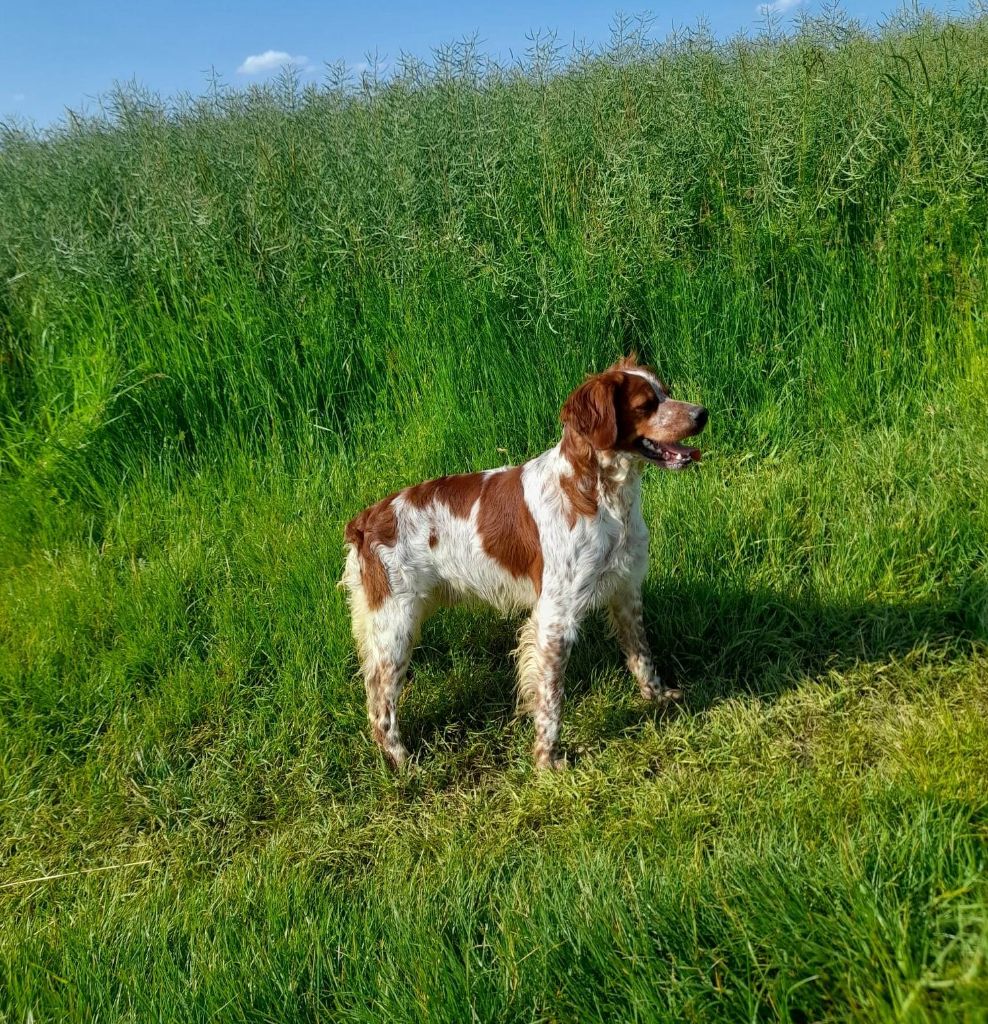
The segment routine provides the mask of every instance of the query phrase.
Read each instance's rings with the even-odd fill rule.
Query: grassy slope
[[[869,38],[842,24],[807,24],[798,37],[716,47],[698,36],[655,51],[626,33],[606,56],[558,67],[549,49],[535,51],[526,73],[496,71],[466,47],[382,89],[221,93],[164,114],[148,97],[118,96],[109,121],[79,122],[46,143],[8,132],[0,159],[0,825],[0,884],[104,865],[140,865],[0,889],[0,1019],[512,1020],[984,1019],[988,996],[986,536],[988,373],[984,318],[988,184],[985,22],[919,22]],[[713,415],[699,472],[647,479],[644,506],[654,545],[646,608],[657,650],[691,696],[684,712],[664,720],[641,706],[611,647],[585,642],[571,664],[564,738],[573,770],[546,780],[530,773],[530,728],[514,721],[509,660],[515,627],[479,610],[454,610],[429,624],[401,712],[419,763],[401,777],[386,774],[369,743],[338,577],[341,524],[367,501],[421,476],[519,461],[554,441],[559,400],[578,380],[632,345]]]

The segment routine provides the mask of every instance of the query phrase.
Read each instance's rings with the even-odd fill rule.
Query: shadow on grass
[[[739,690],[768,698],[792,686],[798,679],[828,671],[845,671],[859,663],[901,659],[918,650],[948,650],[961,643],[988,639],[987,594],[970,592],[949,597],[910,601],[832,600],[809,594],[792,595],[769,589],[732,589],[721,585],[695,583],[663,587],[646,595],[649,632],[658,659],[697,700],[709,703]]]
[[[457,745],[470,733],[491,728],[506,729],[515,715],[515,681],[513,651],[520,620],[502,618],[487,609],[441,609],[426,625],[420,647],[414,652],[409,672],[409,697],[403,700],[399,711],[402,733],[410,750],[414,751],[442,742]]]
[[[686,712],[695,714],[732,695],[746,693],[770,701],[806,678],[832,671],[843,672],[860,663],[885,662],[924,652],[948,657],[970,643],[988,641],[988,593],[969,591],[950,600],[903,602],[827,600],[809,595],[790,595],[768,589],[748,590],[701,583],[672,583],[646,591],[646,618],[653,651],[664,680],[686,690]],[[518,623],[498,619],[490,611],[457,609],[441,612],[427,625],[422,644],[411,664],[412,697],[401,704],[402,729],[412,750],[433,745],[440,738],[453,744],[477,730],[506,727],[515,715],[514,663],[511,657]],[[571,705],[587,695],[601,675],[624,669],[622,658],[601,617],[593,615],[585,625],[567,671],[566,692]],[[666,713],[643,703],[617,701],[602,715],[600,740],[617,736],[643,720]],[[635,685],[629,677],[626,684],[632,693]]]

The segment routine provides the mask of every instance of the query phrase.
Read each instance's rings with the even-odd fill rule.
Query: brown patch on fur
[[[698,433],[697,422],[693,415],[702,407],[671,399],[665,386],[650,367],[642,366],[632,367],[625,361],[617,365],[648,371],[655,379],[661,393],[661,399],[657,396],[651,383],[637,374],[622,373],[623,380],[615,399],[618,428],[615,449],[632,450],[639,439],[645,437],[657,442],[670,443],[681,441]]]
[[[392,504],[396,495],[392,494],[366,509],[345,525],[344,535],[346,542],[356,548],[360,560],[361,580],[369,608],[373,610],[379,607],[391,594],[390,582],[385,568],[376,549],[377,546],[393,547],[397,538],[397,518]]]
[[[572,530],[579,515],[592,516],[597,513],[599,469],[595,451],[614,448],[618,440],[619,431],[617,394],[627,376],[619,369],[628,362],[623,360],[605,372],[591,376],[566,399],[559,417],[565,425],[560,451],[572,467],[572,473],[561,477],[560,483],[564,494],[568,498],[567,521]]]
[[[678,442],[697,433],[697,424],[692,414],[700,407],[672,399],[663,392],[663,399],[659,401],[651,384],[637,375],[626,374],[617,402],[618,437],[614,448],[625,450],[633,449],[639,439],[645,436],[656,442]]]
[[[620,359],[604,372],[590,376],[570,394],[563,406],[560,417],[565,426],[560,452],[572,468],[572,473],[561,476],[560,485],[568,503],[566,515],[571,530],[580,516],[593,516],[597,513],[600,488],[605,485],[596,453],[603,450],[634,451],[642,437],[659,442],[677,441],[696,432],[696,424],[691,415],[698,407],[669,399],[664,387],[652,368],[638,364],[636,357],[632,355]],[[645,371],[653,376],[660,390],[658,394],[650,381],[630,370]]]
[[[541,591],[544,560],[537,525],[525,500],[522,484],[522,467],[518,466],[493,473],[484,480],[478,516],[478,530],[484,551],[515,577],[527,576],[532,580],[537,596]]]
[[[441,477],[412,486],[402,492],[406,500],[418,510],[436,502],[442,503],[458,518],[468,518],[471,510],[480,495],[484,477],[484,473],[469,473]]]
[[[561,450],[574,468],[572,477],[563,479],[563,488],[572,505],[570,516],[571,526],[577,514],[592,514],[597,510],[595,497],[592,508],[588,495],[597,489],[597,477],[591,478],[590,464],[595,461],[594,450],[632,450],[643,436],[661,443],[678,442],[699,432],[694,415],[701,407],[671,399],[661,381],[651,368],[638,364],[632,355],[619,360],[605,371],[590,377],[568,397],[561,412],[561,419],[567,428]],[[628,370],[645,371],[653,376],[659,388],[659,395],[650,381]],[[575,439],[566,440],[570,430],[590,448],[588,452]]]
[[[615,397],[616,415],[618,426],[614,448],[624,448],[644,435],[647,422],[660,406],[660,402],[651,383],[637,374],[622,374],[621,384]]]
[[[430,530],[430,533],[428,542],[430,548],[435,548],[438,543],[438,537],[434,530]]]
[[[598,465],[593,446],[579,433],[567,426],[564,431],[560,449],[562,455],[571,465],[573,473],[561,476],[560,484],[564,494],[568,500],[567,520],[571,530],[580,515],[595,516],[598,506],[597,494],[598,474]]]
[[[610,370],[590,377],[568,396],[561,411],[560,418],[564,424],[571,427],[595,448],[602,450],[612,448],[617,440],[618,430],[616,411],[615,392],[625,375],[619,371]]]

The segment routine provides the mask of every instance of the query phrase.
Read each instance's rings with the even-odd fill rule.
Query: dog
[[[540,769],[562,766],[558,750],[566,663],[584,617],[594,608],[606,608],[629,669],[646,700],[660,703],[680,699],[682,691],[664,687],[656,671],[644,629],[641,588],[647,569],[648,534],[640,507],[641,473],[649,465],[680,472],[701,460],[700,451],[680,443],[704,429],[709,413],[703,406],[673,400],[655,372],[631,356],[586,379],[566,400],[561,410],[562,440],[554,447],[519,466],[442,477],[405,488],[367,508],[345,526],[346,562],[341,584],[348,592],[353,632],[360,653],[372,736],[394,768],[409,756],[399,732],[395,710],[422,621],[438,606],[478,598],[504,612],[532,609],[520,632],[516,657],[520,706],[533,715],[535,731],[534,759]]]

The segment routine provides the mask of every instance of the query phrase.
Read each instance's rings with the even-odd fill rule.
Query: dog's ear
[[[616,390],[620,380],[620,375],[606,373],[596,375],[588,379],[569,396],[563,406],[560,417],[563,423],[571,427],[586,438],[594,448],[602,450],[612,448],[617,440],[617,414],[615,404]]]

